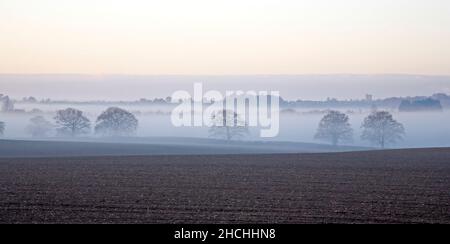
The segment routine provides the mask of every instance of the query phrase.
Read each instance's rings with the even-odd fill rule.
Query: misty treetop
[[[385,148],[389,144],[394,144],[399,141],[403,139],[405,132],[404,126],[400,123],[396,121],[390,113],[385,111],[378,111],[380,112],[375,112],[368,116],[364,121],[362,126],[363,132],[361,138],[381,147],[381,148]]]
[[[235,139],[240,139],[244,137],[249,134],[248,125],[242,120],[238,114],[232,111],[226,110],[220,110],[213,114],[210,122],[211,122],[209,131],[210,137],[224,139],[228,141]]]
[[[345,114],[338,111],[329,111],[322,119],[319,124],[315,138],[321,140],[326,140],[331,141],[332,145],[337,146],[341,142],[351,142],[353,139],[353,130],[349,122],[349,117]]]
[[[57,115],[56,115],[55,119],[57,126],[57,131],[58,135],[63,136],[68,136],[75,137],[84,134],[90,133],[90,129],[91,127],[89,119],[84,116],[82,111],[76,109],[70,108],[65,109],[57,111]]]
[[[102,135],[107,136],[127,136],[134,135],[138,127],[138,121],[135,116],[131,113],[123,109],[115,107],[111,107],[102,113],[97,119],[97,124],[95,128],[95,132]]]
[[[41,138],[49,136],[50,132],[54,129],[54,125],[50,122],[46,120],[43,116],[37,116],[30,119],[30,123],[27,127],[26,130],[32,137],[37,138]]]

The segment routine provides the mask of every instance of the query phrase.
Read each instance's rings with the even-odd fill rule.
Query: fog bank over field
[[[281,97],[285,100],[280,109],[280,134],[274,138],[260,138],[260,128],[250,128],[250,133],[241,139],[248,141],[279,141],[314,143],[329,143],[313,139],[319,123],[327,110],[334,109],[345,113],[349,116],[351,127],[354,131],[354,141],[345,145],[366,147],[372,145],[360,139],[362,123],[375,107],[381,110],[388,110],[396,120],[404,125],[406,132],[404,140],[390,147],[408,148],[413,147],[443,147],[450,146],[450,97],[444,94],[431,95],[438,93],[450,93],[450,77],[444,76],[394,75],[263,75],[241,76],[143,76],[109,75],[102,76],[82,75],[0,75],[0,94],[8,95],[14,102],[14,111],[0,114],[0,120],[6,123],[4,137],[8,139],[30,139],[26,129],[31,118],[39,114],[54,125],[56,112],[70,107],[81,110],[92,123],[91,133],[84,137],[98,137],[93,131],[97,117],[109,107],[118,107],[130,111],[140,121],[135,137],[145,137],[207,138],[211,135],[208,127],[174,127],[171,121],[171,112],[175,105],[163,100],[178,90],[186,90],[192,94],[194,83],[203,82],[203,92],[211,90],[231,90],[280,91]],[[399,112],[399,105],[404,100],[412,99],[411,96],[424,96],[436,99],[441,99],[443,110],[435,112]],[[162,98],[162,102],[151,100],[156,98]],[[23,98],[34,97],[32,102]],[[49,138],[54,138],[57,133],[52,133]],[[299,105],[294,103],[298,100],[302,100]]]
[[[202,82],[205,90],[217,90],[221,91],[230,90],[261,90],[280,91],[281,96],[285,99],[294,100],[298,99],[307,100],[322,100],[328,97],[342,99],[355,99],[362,98],[366,94],[371,94],[378,98],[404,96],[430,95],[437,92],[450,93],[450,76],[393,75],[275,75],[219,76],[144,76],[122,75],[0,75],[0,93],[7,94],[14,98],[19,99],[26,96],[33,96],[39,98],[49,98],[55,100],[73,100],[77,101],[96,100],[136,100],[142,98],[168,97],[178,90],[192,91],[194,82]]]
[[[427,112],[401,113],[391,109],[394,118],[405,126],[406,134],[404,140],[393,146],[402,148],[417,147],[441,147],[450,146],[450,110],[445,110],[441,112]],[[136,136],[141,137],[182,137],[209,138],[209,127],[185,127],[177,128],[172,125],[170,115],[171,107],[116,104],[118,106],[134,113],[139,121],[139,125]],[[319,110],[315,109],[302,108],[296,109],[296,113],[282,111],[280,117],[280,132],[277,137],[263,139],[259,137],[259,128],[250,128],[250,134],[241,140],[261,141],[261,140],[318,143],[329,143],[327,142],[314,140],[314,135],[326,109]],[[28,104],[18,103],[15,108],[30,111],[35,108],[42,110],[42,115],[48,120],[54,123],[53,119],[57,110],[71,107],[82,110],[94,125],[98,115],[110,105],[62,104]],[[13,113],[2,113],[0,120],[5,122],[7,126],[5,133],[5,138],[16,139],[26,139],[31,137],[24,131],[34,114],[28,113],[17,114]],[[355,146],[371,146],[370,144],[361,140],[360,136],[362,131],[361,125],[365,117],[370,114],[370,110],[350,108],[338,108],[348,114],[355,133],[354,142],[345,144]],[[91,137],[96,135],[85,135]]]

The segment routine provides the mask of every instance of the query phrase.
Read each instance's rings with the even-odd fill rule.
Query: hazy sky
[[[14,0],[0,0],[0,73],[74,73],[97,74],[268,74],[391,73],[402,73],[450,75],[450,1],[446,0],[234,0]]]

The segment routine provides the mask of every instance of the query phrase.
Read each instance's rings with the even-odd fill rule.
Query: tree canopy
[[[84,134],[88,134],[90,131],[90,120],[84,116],[82,111],[76,109],[70,108],[65,109],[57,111],[57,115],[55,116],[55,120],[58,127],[57,128],[58,135],[63,136],[68,136],[75,137]]]
[[[95,132],[102,135],[109,136],[128,136],[133,135],[136,131],[138,127],[138,121],[135,116],[131,113],[123,109],[115,107],[111,107],[102,113],[97,119],[97,124],[95,128]]]
[[[381,147],[381,148],[385,148],[389,144],[394,144],[403,139],[405,132],[404,126],[400,123],[396,121],[390,113],[386,111],[378,111],[380,112],[375,112],[368,116],[364,121],[362,126],[363,130],[361,138]]]
[[[232,111],[226,110],[220,110],[213,114],[211,121],[211,126],[209,131],[210,137],[213,137],[227,140],[228,141],[235,139],[240,139],[244,137],[249,134],[249,130],[247,124],[240,118],[238,114]]]
[[[26,131],[27,132],[33,137],[39,138],[40,137],[46,137],[53,129],[53,125],[42,116],[37,116],[30,119],[30,124],[27,126]]]
[[[347,141],[348,142],[353,140],[353,130],[349,122],[349,117],[345,114],[338,111],[329,111],[322,119],[319,124],[319,126],[315,135],[315,139],[331,141],[332,145],[337,146],[341,142]]]

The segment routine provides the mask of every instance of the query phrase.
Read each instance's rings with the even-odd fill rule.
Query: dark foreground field
[[[450,223],[450,149],[425,149],[421,150],[382,151],[330,154],[236,156],[174,156],[23,159],[0,159],[0,223],[7,223]]]

